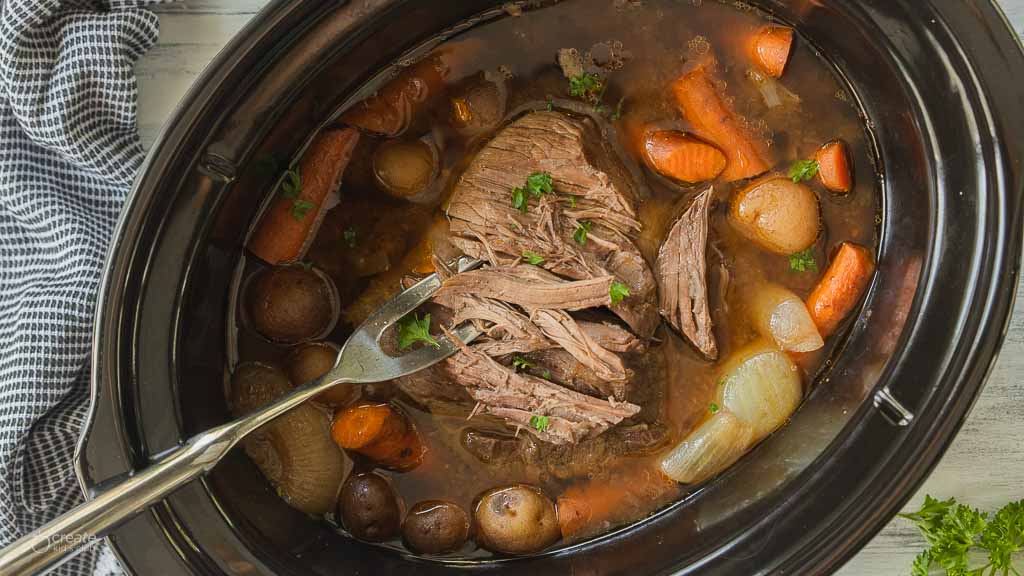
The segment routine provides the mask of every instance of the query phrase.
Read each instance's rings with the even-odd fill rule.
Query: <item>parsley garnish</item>
[[[941,567],[949,576],[976,575],[1019,574],[1013,563],[1013,556],[1024,547],[1024,500],[1007,504],[990,519],[987,514],[958,503],[952,498],[941,502],[927,495],[919,512],[899,515],[915,523],[930,547],[917,556],[912,567],[912,576],[927,576],[933,566]],[[968,554],[973,550],[988,552],[988,561],[984,566],[968,569]]]
[[[549,369],[544,369],[542,373],[542,378],[547,380],[551,380],[552,375]]]
[[[584,72],[584,73],[569,79],[569,94],[574,97],[578,98],[582,98],[595,103],[599,101],[605,87],[603,80],[596,74]]]
[[[551,175],[546,172],[534,172],[527,177],[526,183],[526,187],[515,187],[512,191],[512,206],[525,214],[528,210],[528,205],[529,197],[540,198],[543,194],[547,194],[553,192],[553,180]]]
[[[609,288],[609,292],[611,300],[611,305],[614,306],[621,302],[630,295],[630,289],[628,285],[618,281],[614,281]]]
[[[802,181],[810,180],[816,176],[819,170],[819,163],[815,160],[802,160],[794,163],[791,167],[788,174],[794,183],[798,183]]]
[[[574,240],[578,243],[582,245],[586,243],[588,235],[593,226],[592,222],[586,221],[580,221],[573,235]]]
[[[718,404],[713,402],[709,404],[709,411],[711,414],[715,414],[719,412],[720,408]]]
[[[539,198],[544,194],[548,194],[553,192],[553,180],[551,174],[544,172],[536,172],[531,174],[527,178],[527,189],[534,198]]]
[[[528,210],[528,197],[526,189],[521,187],[517,187],[512,190],[512,206],[525,214]]]
[[[300,199],[295,199],[291,208],[290,213],[295,220],[302,221],[310,210],[316,207],[315,203]]]
[[[282,190],[282,194],[285,198],[292,199],[297,199],[302,189],[302,181],[300,169],[301,168],[297,167],[293,170],[289,170],[285,172],[285,177],[281,185]]]
[[[532,265],[539,265],[544,262],[544,258],[539,254],[535,252],[528,250],[524,250],[522,256],[523,260]]]
[[[343,234],[343,238],[346,244],[351,248],[355,248],[358,244],[358,238],[357,229],[353,226],[349,226],[344,230]]]
[[[818,267],[812,249],[810,248],[789,256],[789,262],[791,270],[801,272],[814,271],[818,271]]]
[[[570,204],[570,208],[575,209],[577,206],[578,198],[579,197],[575,195],[571,195],[569,196]]]
[[[399,350],[404,350],[417,342],[421,342],[435,347],[440,348],[440,343],[429,333],[431,318],[430,314],[426,314],[421,320],[417,314],[412,313],[399,320],[398,325]]]
[[[523,371],[528,369],[534,366],[533,362],[526,358],[518,355],[514,355],[512,359],[512,364],[516,371]]]
[[[547,101],[546,106],[547,111],[550,112],[554,110],[554,103],[552,99],[548,97]]]
[[[544,432],[550,425],[549,416],[539,416],[535,415],[531,417],[529,423],[531,427],[535,428],[538,432]]]

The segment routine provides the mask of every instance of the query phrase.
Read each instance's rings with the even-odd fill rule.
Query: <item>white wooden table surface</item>
[[[1010,500],[1024,498],[1024,305],[1018,305],[1000,358],[983,393],[963,429],[931,477],[907,507],[916,508],[926,493],[945,498],[951,496],[985,510],[994,510]],[[223,45],[265,4],[268,0],[186,0],[156,7],[161,16],[161,40],[138,64],[140,98],[139,117],[143,142],[148,146],[185,92]],[[843,576],[883,576],[907,574],[912,560],[924,543],[905,521],[894,520],[839,573]],[[1018,33],[1024,34],[1024,0],[1001,0]],[[1024,297],[1020,285],[1017,292]]]

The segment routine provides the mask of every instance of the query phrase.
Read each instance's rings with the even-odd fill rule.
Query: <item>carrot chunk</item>
[[[777,26],[763,26],[749,40],[748,50],[750,58],[762,71],[771,76],[777,78],[782,76],[789,59],[792,47],[794,34],[792,28]]]
[[[842,194],[848,193],[852,188],[852,170],[847,146],[842,140],[835,140],[824,145],[816,154],[815,158],[819,166],[818,176],[822,184],[830,191]]]
[[[807,307],[822,336],[826,337],[835,332],[841,322],[854,308],[869,284],[875,268],[873,257],[868,249],[852,243],[845,242],[840,245],[829,267],[807,300]]]
[[[727,157],[727,165],[721,176],[728,182],[754,177],[769,170],[767,143],[744,127],[715,86],[706,65],[702,64],[673,82],[672,90],[680,110],[692,126],[696,136],[717,146]]]
[[[643,158],[651,169],[668,178],[685,183],[696,183],[716,179],[725,169],[728,160],[718,148],[678,131],[662,130],[647,132],[643,144]]]
[[[297,171],[289,173],[291,189],[280,191],[262,218],[248,242],[248,249],[256,256],[272,265],[299,259],[305,252],[315,236],[326,210],[326,201],[329,195],[337,190],[359,138],[359,132],[350,128],[329,130],[318,135],[304,156]]]
[[[564,538],[571,540],[586,537],[615,524],[632,520],[637,512],[668,501],[676,495],[678,485],[659,470],[644,466],[636,466],[606,478],[592,480],[570,486],[557,500],[557,514],[560,527]]]
[[[387,468],[398,470],[408,470],[416,467],[422,460],[424,449],[418,433],[405,417],[387,404],[361,404],[347,408],[336,413],[332,427],[332,437],[341,448],[359,453]]]
[[[433,99],[443,91],[444,83],[450,72],[450,67],[441,55],[433,55],[404,70],[395,78],[382,87],[378,93],[356,104],[341,117],[342,122],[367,131],[391,137],[398,136],[406,130],[418,113],[425,109]]]

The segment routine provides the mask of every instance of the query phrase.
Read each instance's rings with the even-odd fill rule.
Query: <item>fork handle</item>
[[[230,448],[235,442],[229,442],[231,423],[196,436],[187,443],[168,452],[140,471],[116,477],[101,484],[95,497],[31,532],[0,551],[0,574],[12,576],[38,574],[63,562],[87,548],[122,523],[135,516],[183,485],[209,470]]]
[[[9,576],[38,574],[65,561],[83,550],[124,522],[139,514],[180,487],[210,470],[240,441],[248,434],[342,380],[322,377],[296,389],[273,403],[242,418],[196,435],[183,444],[159,455],[144,469],[109,479],[96,487],[96,496],[19,539],[0,551],[0,575]]]

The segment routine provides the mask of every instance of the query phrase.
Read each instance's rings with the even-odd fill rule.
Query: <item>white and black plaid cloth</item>
[[[158,38],[158,17],[141,6],[152,0],[0,0],[0,547],[82,501],[72,466],[73,451],[87,408],[91,336],[98,285],[108,245],[131,181],[144,155],[137,132],[134,63]],[[56,574],[120,573],[116,561],[105,547],[95,547],[55,570]]]

